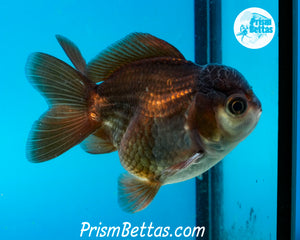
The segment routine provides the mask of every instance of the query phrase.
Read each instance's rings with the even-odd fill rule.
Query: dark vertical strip
[[[220,232],[222,231],[223,221],[223,213],[222,209],[223,205],[223,165],[222,161],[210,170],[210,204],[211,208],[210,217],[211,231],[210,235],[212,240],[220,239]],[[222,63],[222,24],[221,17],[222,19],[221,10],[221,0],[213,0],[209,2],[209,37],[210,45],[209,52],[210,50],[209,59],[210,63]]]
[[[195,0],[194,8],[195,24],[195,62],[198,64],[203,65],[207,64],[208,60],[208,21],[207,10],[208,6],[207,4],[207,0]],[[209,176],[208,172],[203,174],[201,179],[196,178],[196,226],[204,226],[206,229],[204,237],[197,239],[210,240],[210,216],[209,193]]]
[[[292,158],[293,159],[292,166],[292,199],[291,210],[292,214],[291,219],[291,235],[292,233],[291,239],[296,239],[296,196],[297,166],[297,126],[298,118],[297,120],[298,98],[297,92],[298,90],[298,70],[299,72],[298,65],[298,47],[299,43],[298,34],[299,29],[298,22],[298,1],[294,0],[293,1],[293,57],[293,104],[293,127],[292,132],[293,136],[292,143],[293,141]]]
[[[212,0],[214,1],[209,1],[209,21],[210,29],[209,33],[210,33],[209,37],[210,45],[210,51],[209,58],[210,56],[209,62],[212,63],[221,63],[222,61],[222,29],[221,25],[222,25],[221,19],[222,15],[221,10],[222,12],[221,5],[221,0]]]
[[[282,240],[292,239],[291,229],[292,230],[292,195],[293,169],[292,171],[293,163],[293,143],[292,139],[293,131],[293,103],[293,82],[297,79],[293,79],[293,53],[296,49],[293,50],[293,25],[297,19],[293,19],[293,1],[285,1],[281,0],[279,3],[279,29],[280,27],[279,36],[279,110],[278,155],[278,187],[277,210],[277,239]]]
[[[221,0],[195,0],[195,60],[197,64],[204,65],[208,63],[222,63],[221,44],[221,38],[222,34],[221,27]],[[200,239],[210,240],[219,239],[219,234],[222,222],[222,201],[223,189],[222,184],[223,180],[222,167],[221,163],[202,175],[201,179],[196,179],[196,224],[199,226],[206,226],[206,232],[205,237]]]
[[[208,58],[208,31],[207,27],[208,21],[207,10],[208,6],[207,4],[207,0],[195,0],[194,8],[195,24],[195,62],[198,64],[203,65],[207,64]]]

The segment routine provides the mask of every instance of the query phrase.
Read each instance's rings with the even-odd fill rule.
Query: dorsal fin
[[[71,41],[65,37],[64,37],[60,35],[56,35],[56,38],[59,43],[77,70],[81,72],[83,74],[85,74],[86,64],[86,63],[83,57],[82,56],[80,51],[76,45]]]
[[[140,60],[145,59],[159,57],[169,57],[174,58],[185,59],[184,57],[176,48],[165,41],[146,33],[131,33],[124,38],[113,44],[109,47],[103,51],[93,60],[88,64],[87,69],[87,74],[90,79],[96,83],[105,80],[115,71],[126,64]]]

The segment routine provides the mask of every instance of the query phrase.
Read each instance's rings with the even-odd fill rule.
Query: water
[[[48,107],[38,92],[32,88],[25,77],[24,68],[28,55],[32,52],[39,51],[48,53],[70,63],[55,39],[55,34],[61,34],[69,38],[77,44],[87,62],[107,46],[131,32],[148,32],[169,42],[178,48],[187,59],[194,60],[194,4],[193,0],[151,1],[128,0],[96,1],[77,1],[67,0],[46,2],[29,0],[0,3],[1,41],[0,49],[1,53],[2,84],[0,90],[2,103],[0,123],[2,127],[0,173],[0,239],[56,239],[60,240],[89,239],[87,234],[80,237],[82,222],[88,222],[93,226],[123,226],[124,222],[129,222],[133,226],[146,226],[178,228],[195,227],[195,180],[191,180],[163,187],[148,208],[136,214],[129,214],[122,211],[117,202],[117,179],[124,170],[120,165],[117,153],[98,155],[87,154],[78,146],[54,160],[40,164],[29,163],[25,157],[25,148],[26,140],[32,124]],[[238,43],[233,34],[233,24],[237,15],[246,8],[255,6],[266,10],[273,16],[278,30],[278,16],[277,1],[271,0],[260,1],[256,0],[246,1],[227,0],[222,2],[223,56],[223,63],[236,68],[243,73],[262,102],[263,112],[260,122],[254,132],[231,153],[224,161],[224,194],[223,198],[224,220],[220,239],[276,239],[277,138],[278,68],[278,31],[270,44],[264,48],[256,50],[247,49]]]

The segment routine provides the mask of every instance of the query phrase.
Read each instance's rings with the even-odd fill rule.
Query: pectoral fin
[[[119,184],[118,190],[119,198],[119,203],[122,208],[127,212],[134,213],[139,211],[147,207],[154,198],[161,186],[161,182],[151,182],[147,180],[142,180],[128,174],[124,174],[120,176],[118,184]]]
[[[166,169],[162,172],[161,177],[162,180],[173,175],[182,170],[190,166],[198,161],[204,154],[200,152],[198,152],[186,160],[182,162],[180,162]]]

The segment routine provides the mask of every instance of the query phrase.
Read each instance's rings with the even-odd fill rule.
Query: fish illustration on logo
[[[248,136],[256,126],[262,111],[260,102],[243,76],[236,70],[227,66],[215,64],[200,66],[186,59],[175,47],[160,39],[145,33],[133,33],[109,47],[87,64],[75,44],[63,36],[57,36],[58,41],[73,64],[74,68],[59,59],[44,53],[34,53],[29,56],[26,66],[26,75],[32,85],[41,93],[48,103],[49,109],[34,123],[27,142],[27,158],[34,163],[43,162],[57,157],[79,143],[87,153],[99,154],[118,151],[121,163],[128,173],[121,175],[118,181],[119,203],[126,212],[137,212],[148,206],[163,185],[179,182],[198,176],[209,169],[222,159],[240,142]]]
[[[274,21],[270,14],[264,10],[259,8],[250,8],[241,12],[237,17],[234,24],[234,32],[237,40],[243,45],[249,48],[253,48],[254,49],[263,47],[267,45],[272,39],[274,35],[275,31],[275,26]]]

